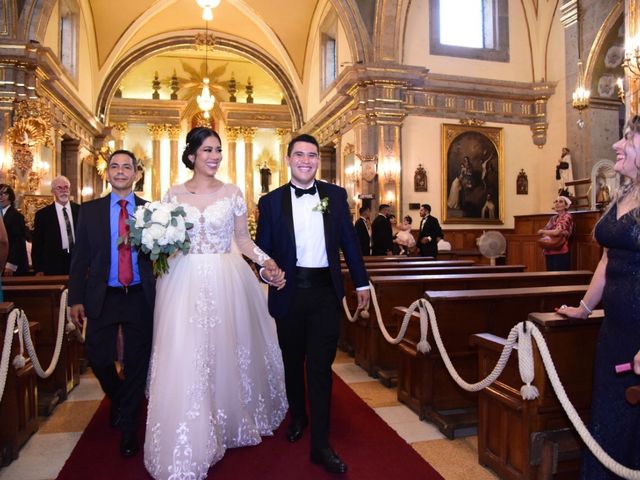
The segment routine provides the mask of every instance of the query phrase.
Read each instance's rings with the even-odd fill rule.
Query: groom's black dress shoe
[[[131,457],[135,455],[139,450],[139,445],[137,437],[135,432],[131,431],[122,431],[122,437],[120,447],[120,452],[122,456],[127,457]]]
[[[288,427],[286,435],[287,439],[291,444],[301,439],[303,434],[304,430],[308,424],[308,419],[292,419]]]
[[[347,472],[347,466],[330,447],[317,450],[312,450],[311,453],[310,458],[313,463],[322,465],[329,473],[343,473]]]

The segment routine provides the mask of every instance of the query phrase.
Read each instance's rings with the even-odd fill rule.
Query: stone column
[[[81,181],[81,169],[80,146],[80,141],[75,139],[66,139],[61,142],[61,158],[62,170],[61,174],[66,176],[69,180],[71,185],[71,193],[74,198],[80,199],[82,186]]]
[[[394,196],[392,210],[400,223],[401,217],[401,171],[401,124],[396,122],[391,122],[379,125],[378,146],[378,163],[379,167],[378,171],[381,178],[380,187],[380,194],[381,202],[388,203],[387,198],[387,193],[391,192]]]
[[[128,122],[119,122],[113,124],[113,131],[116,135],[115,136],[115,150],[119,150],[124,148],[124,141],[126,133],[128,129]]]
[[[254,176],[253,153],[253,138],[257,132],[257,128],[249,127],[241,127],[241,135],[243,136],[245,148],[245,200],[250,211],[252,210],[255,204],[254,191]]]
[[[161,194],[161,154],[160,147],[161,139],[166,130],[164,124],[147,124],[148,130],[152,138],[152,193],[151,191],[152,200],[160,200]]]
[[[287,151],[288,141],[291,131],[288,129],[280,128],[276,128],[276,134],[279,140],[279,185],[282,185],[288,182],[288,173],[289,169],[286,160],[286,155]]]
[[[237,144],[237,140],[242,130],[238,127],[225,127],[225,131],[227,142],[227,149],[228,175],[231,183],[237,184],[237,173],[236,162],[237,150],[236,152]]]
[[[180,157],[178,149],[178,143],[181,133],[180,125],[167,124],[167,131],[170,142],[170,185],[175,185],[178,183],[179,171]]]

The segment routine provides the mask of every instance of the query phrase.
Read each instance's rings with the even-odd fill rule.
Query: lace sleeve
[[[233,197],[234,229],[234,239],[241,253],[260,265],[263,265],[266,260],[271,258],[255,244],[251,238],[248,228],[247,207],[241,192],[238,190]]]

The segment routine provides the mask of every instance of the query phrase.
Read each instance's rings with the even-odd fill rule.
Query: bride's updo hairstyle
[[[192,170],[194,169],[194,163],[189,157],[189,155],[196,155],[197,151],[206,139],[213,136],[221,143],[221,139],[217,132],[207,127],[195,127],[188,132],[186,139],[186,144],[182,156],[182,160],[186,167]]]

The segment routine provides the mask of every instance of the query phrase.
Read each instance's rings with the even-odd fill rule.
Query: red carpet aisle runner
[[[403,440],[341,380],[334,376],[332,429],[331,438],[332,445],[347,463],[350,471],[343,475],[332,475],[325,472],[323,468],[309,462],[309,433],[307,429],[302,440],[290,445],[284,437],[288,418],[283,423],[273,437],[266,437],[260,445],[226,450],[225,458],[210,469],[208,480],[293,480],[339,479],[350,480],[434,480],[443,478]],[[60,473],[57,480],[106,480],[151,479],[144,468],[142,451],[133,458],[127,459],[120,456],[118,450],[120,436],[118,431],[108,426],[109,404],[105,399],[100,406]],[[140,436],[141,440],[145,427],[141,427]]]

